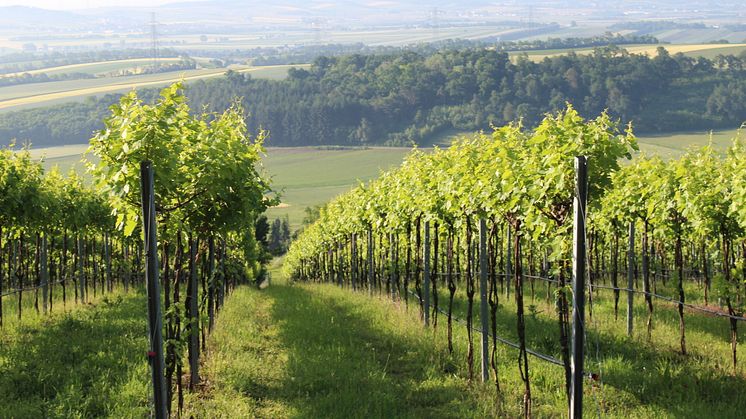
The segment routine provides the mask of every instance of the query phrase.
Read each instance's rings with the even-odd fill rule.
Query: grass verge
[[[116,293],[103,296],[84,306],[77,306],[63,310],[60,305],[51,316],[38,316],[30,309],[21,321],[6,326],[0,333],[0,416],[13,418],[70,417],[104,417],[131,418],[148,416],[150,412],[149,395],[149,374],[146,353],[148,347],[146,317],[142,314],[146,306],[145,296],[141,293],[124,294]]]

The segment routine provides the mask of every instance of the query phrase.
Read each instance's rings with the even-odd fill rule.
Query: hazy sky
[[[122,6],[122,5],[131,6],[144,6],[142,7],[155,6],[178,1],[176,0],[0,0],[0,6],[20,5],[50,9],[81,9],[99,7]],[[184,1],[196,1],[194,0],[178,0],[179,2]]]

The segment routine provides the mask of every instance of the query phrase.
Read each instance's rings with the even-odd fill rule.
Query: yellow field
[[[39,148],[32,148],[30,152],[32,159],[39,159],[44,158],[45,160],[74,157],[78,159],[85,153],[88,148],[88,144],[77,144],[73,145],[69,145]]]
[[[218,77],[225,74],[226,69],[211,69],[209,70],[194,70],[173,75],[168,73],[162,73],[153,75],[137,76],[128,78],[123,82],[119,82],[115,79],[106,79],[112,81],[102,85],[86,87],[80,87],[86,80],[73,84],[59,84],[61,90],[41,93],[32,91],[34,89],[25,89],[17,93],[18,97],[9,98],[5,100],[0,100],[0,110],[14,107],[30,105],[39,105],[48,102],[77,97],[119,92],[139,88],[170,84],[179,80],[190,81]],[[286,70],[292,67],[303,67],[296,65],[276,65],[274,66],[250,67],[237,67],[233,70],[240,73],[257,73],[256,78],[264,75],[268,78],[273,78],[279,70]],[[53,83],[43,83],[48,85]]]
[[[736,54],[746,49],[746,42],[739,44],[657,44],[626,46],[624,49],[633,54],[655,56],[657,48],[662,46],[671,54],[681,53],[692,56],[707,55],[707,51],[714,50],[723,50],[723,54],[731,53]],[[527,51],[525,53],[530,61],[539,62],[546,58],[564,55],[572,51],[578,55],[587,55],[593,53],[594,48],[584,48],[575,50],[571,49],[563,50],[539,51]],[[515,57],[522,56],[525,52],[510,53]],[[732,49],[732,53],[727,51]]]
[[[656,54],[656,50],[659,46],[663,46],[672,55],[680,52],[686,54],[690,54],[713,49],[733,48],[738,49],[746,47],[746,44],[676,44],[674,45],[650,45],[630,47],[626,48],[630,53],[641,54],[645,54],[653,56]]]

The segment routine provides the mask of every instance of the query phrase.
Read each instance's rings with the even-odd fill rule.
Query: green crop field
[[[712,139],[713,147],[717,150],[724,152],[732,142],[732,139],[736,137],[738,133],[737,130],[721,130],[723,131],[705,132],[675,133],[650,136],[643,136],[639,138],[641,152],[647,155],[658,155],[666,159],[673,158],[677,158],[684,154],[687,148],[693,147],[697,147],[705,145]]]
[[[154,60],[151,58],[143,58],[139,59],[131,59],[75,64],[54,67],[44,68],[22,72],[5,74],[5,78],[25,74],[39,74],[56,75],[74,73],[82,73],[96,75],[122,70],[134,69],[138,67],[151,66]],[[181,58],[159,58],[157,62],[165,63],[178,62]]]
[[[696,56],[700,56],[705,58],[712,59],[721,54],[724,55],[738,55],[746,51],[746,45],[741,44],[739,45],[723,45],[719,48],[712,48],[705,50],[700,50],[698,51],[685,53],[685,55]]]
[[[85,166],[81,160],[89,145],[81,144],[83,145],[71,145],[43,148],[39,148],[31,149],[31,156],[35,159],[43,159],[45,170],[49,170],[56,166],[63,174],[73,169],[81,174],[85,172]]]
[[[404,148],[375,148],[336,150],[332,149],[324,150],[313,148],[269,148],[265,164],[268,172],[272,175],[273,187],[282,193],[282,203],[279,207],[270,209],[267,214],[269,218],[283,217],[288,215],[292,228],[299,228],[306,207],[321,204],[348,190],[359,181],[366,181],[377,177],[381,170],[399,165],[410,149]]]

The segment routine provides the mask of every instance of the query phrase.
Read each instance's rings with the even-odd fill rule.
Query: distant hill
[[[13,28],[31,28],[36,27],[37,29],[41,26],[57,26],[64,22],[66,24],[76,24],[84,22],[87,18],[74,12],[50,10],[32,7],[20,6],[7,6],[5,7],[0,7],[0,24],[4,29]]]

